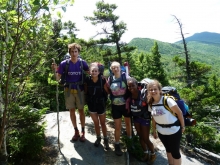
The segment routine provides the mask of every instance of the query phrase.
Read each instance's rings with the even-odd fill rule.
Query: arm
[[[175,105],[169,108],[173,111],[173,112],[177,114],[177,118],[179,119],[181,125],[182,133],[185,131],[185,125],[183,116],[182,112],[178,106],[179,105]]]
[[[158,136],[157,135],[156,127],[156,123],[153,117],[152,118],[152,124],[153,136],[156,140]]]
[[[109,94],[110,94],[110,90],[107,85],[107,83],[105,83],[104,86],[104,90]]]
[[[61,74],[57,73],[57,68],[58,70],[57,63],[56,65],[54,58],[53,60],[52,58],[53,62],[51,66],[52,70],[54,71],[54,75],[56,80],[59,81],[61,77]]]

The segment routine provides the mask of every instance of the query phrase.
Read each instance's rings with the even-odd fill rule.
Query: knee
[[[180,159],[181,157],[181,156],[180,152],[178,152],[172,153],[171,151],[171,154],[174,159]]]
[[[106,127],[106,126],[105,122],[102,122],[100,123],[101,127]]]
[[[79,110],[79,115],[81,116],[85,115],[84,111],[83,110]]]

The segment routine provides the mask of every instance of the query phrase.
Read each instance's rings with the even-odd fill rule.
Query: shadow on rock
[[[84,142],[77,141],[73,143],[73,146],[75,150],[78,154],[78,156],[76,157],[73,157],[70,159],[71,165],[79,164],[80,165],[86,165],[90,164],[101,165],[105,164],[105,159],[103,150],[105,149],[103,147],[100,143],[99,147],[95,147],[93,142],[88,141],[91,139],[88,139]],[[76,158],[79,156],[80,157],[81,157],[80,159]]]

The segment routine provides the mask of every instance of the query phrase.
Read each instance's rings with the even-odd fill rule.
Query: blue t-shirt
[[[69,64],[69,65],[66,77],[66,81],[68,85],[68,83],[78,82],[82,81],[82,75],[83,73],[81,67],[81,60],[82,62],[83,70],[86,71],[90,70],[89,69],[88,65],[84,60],[78,59],[78,61],[74,64],[70,59]],[[62,75],[65,70],[66,65],[67,61],[65,60],[60,63],[59,68],[57,72]],[[71,85],[71,89],[77,89],[77,85]],[[80,85],[81,90],[83,89],[83,85]]]

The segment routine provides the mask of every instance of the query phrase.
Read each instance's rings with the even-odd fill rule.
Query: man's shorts
[[[123,105],[116,105],[112,104],[112,115],[113,119],[119,119],[123,117],[121,116],[127,117],[131,117],[131,112],[130,114],[129,110],[126,109],[126,105],[125,104]]]
[[[145,119],[138,117],[133,117],[133,122],[136,123],[140,124],[142,126],[150,126],[151,122],[151,120],[149,119]]]
[[[80,93],[80,97],[78,93],[77,94],[73,93],[70,92],[68,97],[68,91],[64,91],[65,100],[66,108],[67,109],[76,109],[76,108],[80,110],[83,109],[84,109],[85,101],[84,91],[81,91]]]

